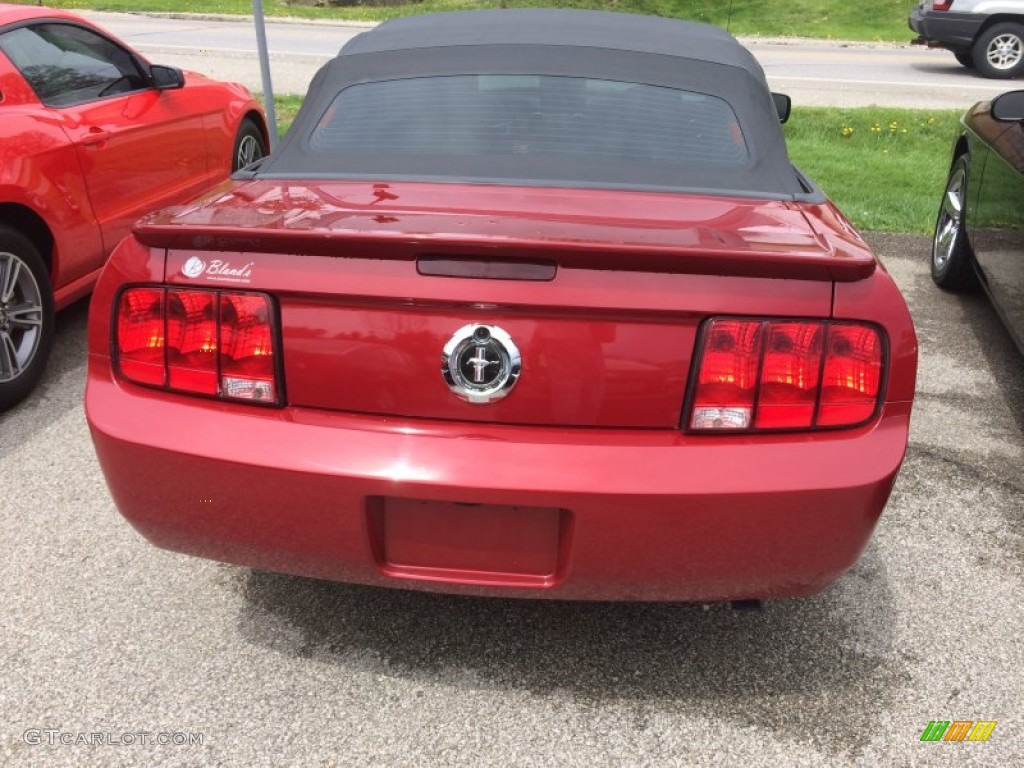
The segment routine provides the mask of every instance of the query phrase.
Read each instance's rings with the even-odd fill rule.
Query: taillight
[[[134,287],[123,291],[116,305],[114,357],[117,373],[127,380],[181,392],[268,404],[280,404],[281,390],[277,366],[275,313],[270,297],[261,293],[152,287]]]
[[[217,296],[215,292],[171,289],[167,291],[166,312],[166,356],[168,376],[168,385],[170,389],[214,396],[218,394],[218,348],[219,326],[217,308]]]
[[[765,324],[765,340],[760,372],[755,429],[770,429],[808,428],[813,424],[816,398],[820,378],[824,329],[823,324],[796,322],[770,322]]]
[[[750,431],[791,430],[851,426],[866,422],[874,415],[880,398],[883,375],[883,339],[875,326],[850,322],[717,318],[705,324],[699,348],[692,399],[684,424],[691,431]]]
[[[754,404],[761,347],[762,323],[736,320],[713,320],[705,329],[703,351],[691,424],[692,429],[747,429],[752,426]]]
[[[236,293],[223,293],[220,297],[220,384],[222,395],[236,399],[276,401],[278,388],[276,384],[273,327],[271,306],[267,296]]]
[[[932,11],[945,11],[949,10],[953,3],[953,0],[935,0],[932,4]]]
[[[166,385],[165,339],[166,329],[164,305],[165,291],[161,289],[139,288],[123,292],[117,306],[117,340],[116,345],[121,375],[128,379],[141,383],[162,386]]]
[[[860,423],[870,418],[875,410],[882,377],[882,344],[877,330],[867,326],[834,324],[830,326],[817,421],[818,426],[836,426]]]

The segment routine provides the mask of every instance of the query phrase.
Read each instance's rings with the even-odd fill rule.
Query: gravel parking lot
[[[922,346],[917,399],[908,456],[887,511],[861,563],[830,590],[814,598],[770,604],[761,613],[735,612],[721,606],[563,603],[470,599],[357,587],[265,574],[159,551],[145,543],[116,513],[98,469],[82,411],[86,305],[77,305],[61,315],[58,343],[44,384],[24,405],[0,417],[0,584],[0,764],[21,766],[206,765],[278,766],[435,765],[511,766],[680,765],[1024,765],[1022,573],[1024,498],[1024,363],[984,297],[941,294],[928,278],[925,238],[879,235],[870,238],[909,300]],[[931,720],[994,720],[999,723],[985,743],[922,743],[919,736]]]

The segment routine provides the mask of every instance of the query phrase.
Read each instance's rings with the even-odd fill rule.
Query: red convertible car
[[[729,35],[713,27],[631,15],[567,10],[495,10],[421,16],[389,22],[352,40],[319,72],[281,150],[240,173],[216,196],[146,218],[117,250],[101,276],[91,308],[86,409],[100,463],[120,512],[156,546],[252,567],[347,582],[462,593],[572,599],[726,601],[807,595],[827,586],[858,560],[886,503],[907,443],[917,359],[915,329],[896,285],[847,220],[788,159],[780,127],[789,102],[770,93],[757,61]]]
[[[266,154],[267,130],[261,108],[242,86],[211,81],[200,75],[152,64],[99,28],[68,12],[45,8],[0,4],[0,412],[29,394],[43,370],[54,335],[54,312],[90,292],[108,255],[140,216],[170,204],[183,203],[227,178],[230,172]]]

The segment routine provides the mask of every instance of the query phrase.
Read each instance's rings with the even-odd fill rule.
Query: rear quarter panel
[[[918,354],[918,344],[911,316],[902,295],[892,278],[884,268],[879,268],[870,278],[856,282],[835,284],[833,317],[842,320],[858,320],[878,324],[885,330],[888,341],[888,351],[889,367],[884,399],[888,403],[911,403],[914,396]]]
[[[227,83],[211,80],[198,73],[188,72],[186,78],[185,94],[190,102],[203,116],[207,157],[208,180],[212,184],[223,181],[232,171],[232,152],[236,136],[242,121],[248,116],[253,116],[266,140],[267,130],[261,107],[252,97],[245,87],[235,83]]]
[[[965,215],[965,230],[973,253],[978,231],[978,214],[985,173],[994,145],[1007,126],[992,119],[990,115],[990,102],[979,102],[966,111],[959,120],[958,131],[953,144],[950,159],[950,168],[962,155],[967,155],[969,160],[967,191],[967,201]]]
[[[965,120],[973,130],[967,134],[970,145],[971,162],[968,180],[967,224],[970,244],[981,279],[981,283],[1018,346],[1024,349],[1024,301],[1021,297],[1024,284],[1024,216],[1021,196],[1024,191],[1024,131],[1019,123],[998,122],[991,118],[987,105],[979,105],[970,112]]]
[[[832,317],[838,320],[864,321],[881,326],[887,336],[889,366],[884,398],[885,402],[912,402],[914,394],[918,351],[916,335],[909,310],[901,293],[881,262],[877,262],[877,267],[869,277],[855,281],[838,281],[833,284]],[[835,253],[858,253],[869,250],[869,246],[845,216],[830,200],[820,205],[805,205],[803,210],[812,226]]]

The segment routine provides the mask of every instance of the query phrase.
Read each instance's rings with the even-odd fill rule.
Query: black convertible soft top
[[[504,9],[428,14],[389,21],[352,39],[315,75],[304,103],[280,148],[247,177],[265,178],[412,180],[679,190],[793,199],[819,195],[790,164],[777,115],[762,69],[754,57],[727,32],[709,25],[640,15],[561,9]],[[495,104],[496,93],[513,94],[504,84],[531,77],[547,89],[555,82],[559,100],[567,101],[572,83],[638,85],[632,93],[642,92],[665,127],[655,139],[687,146],[670,163],[650,150],[641,161],[604,135],[595,138],[596,151],[581,136],[577,156],[569,157],[561,145],[552,150],[555,135],[609,128],[615,138],[642,135],[653,120],[630,124],[622,120],[636,110],[624,97],[614,108],[611,95],[588,96],[591,102],[604,99],[592,112],[576,108],[589,127],[548,120],[543,144],[524,140],[503,151],[464,133],[479,127],[450,105],[464,106],[472,94],[475,109],[491,118],[486,130],[511,122]],[[420,139],[408,138],[414,129],[429,137],[444,132],[459,139],[459,152],[428,151]],[[729,154],[726,128],[711,136],[714,121],[729,125],[739,151]],[[536,116],[543,110],[517,92],[520,114]],[[443,97],[447,112],[430,124],[426,116]],[[381,145],[381,136],[396,142],[393,148]],[[670,111],[665,108],[667,93],[674,94]],[[687,111],[676,117],[680,100]],[[544,146],[534,156],[532,146]]]
[[[440,48],[471,45],[539,45],[606,49],[675,56],[744,68],[763,80],[762,70],[752,55],[726,31],[710,25],[632,14],[564,9],[508,9],[428,14],[392,20],[352,39],[341,50],[338,56],[427,48]]]

